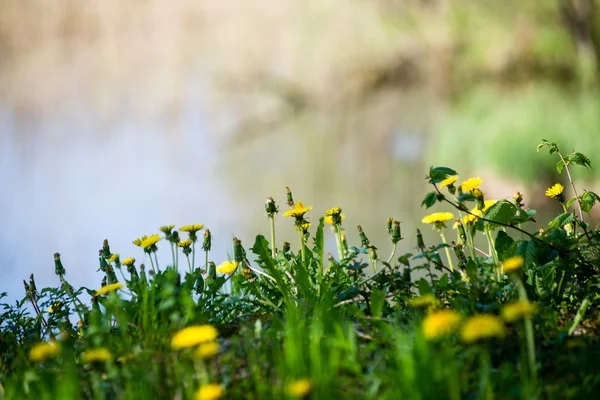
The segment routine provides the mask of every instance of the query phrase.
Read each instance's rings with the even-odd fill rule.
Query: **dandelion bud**
[[[392,238],[392,242],[395,244],[401,240],[402,238],[401,236],[400,221],[394,221],[393,224]]]
[[[210,230],[208,229],[206,229],[204,233],[204,238],[202,246],[202,249],[205,251],[211,251],[212,237]]]
[[[107,285],[107,278],[108,277],[104,276],[101,283],[101,287],[103,287]]]
[[[368,246],[370,242],[366,235],[363,231],[361,226],[359,224],[357,227],[361,241],[361,244],[364,246]]]
[[[466,243],[467,242],[467,238],[463,223],[462,222],[460,219],[456,219],[456,225],[459,236],[459,238],[462,243]]]
[[[174,231],[169,235],[168,239],[170,242],[176,244],[180,242],[180,237],[178,231]]]
[[[212,261],[210,261],[209,264],[209,276],[214,279],[217,275],[216,268],[216,264]]]
[[[417,229],[417,246],[420,251],[423,252],[425,251],[425,246],[424,242],[423,237],[419,229]]]
[[[55,253],[54,255],[55,269],[55,274],[61,277],[66,274],[66,272],[61,262],[60,255],[59,253]]]
[[[108,264],[104,256],[104,250],[100,249],[102,250],[99,250],[99,258],[100,270],[104,272],[106,271],[106,266],[107,268]]]
[[[293,198],[292,193],[289,187],[286,187],[287,199],[287,203],[289,207],[293,207],[294,206],[294,202]]]
[[[103,255],[105,258],[109,258],[111,255],[108,239],[104,239],[103,244]]]
[[[140,279],[140,283],[143,285],[147,285],[148,283],[148,282],[145,271],[145,266],[144,264],[140,264],[140,273],[139,277]]]
[[[515,192],[513,196],[514,202],[514,203],[517,207],[521,207],[523,206],[522,202],[523,198],[523,196],[519,191]]]
[[[370,246],[369,249],[369,253],[370,259],[374,261],[378,259],[377,248],[374,246]]]
[[[31,274],[30,277],[30,284],[29,284],[31,292],[34,298],[38,297],[37,296],[37,290],[33,274]]]
[[[483,210],[485,207],[484,194],[480,189],[476,188],[472,189],[471,194],[476,197],[477,207],[478,210]]]
[[[283,247],[283,252],[286,253],[290,251],[291,251],[291,245],[288,241],[284,242]]]
[[[235,237],[233,238],[234,246],[234,260],[239,263],[243,261],[244,259],[244,252],[242,246],[241,241]]]
[[[347,254],[348,250],[348,245],[345,231],[343,231],[340,233],[340,237],[342,249],[342,254],[345,255]]]
[[[388,217],[387,220],[387,231],[388,235],[392,235],[393,231],[392,224],[393,226],[393,219],[392,217]]]
[[[117,277],[111,265],[110,264],[106,266],[105,270],[106,276],[108,279],[108,284],[111,284],[119,282],[118,281]]]
[[[269,218],[273,218],[276,213],[278,212],[278,208],[273,198],[272,197],[268,197],[266,201],[265,208],[265,210]]]
[[[456,256],[459,262],[459,265],[463,266],[466,265],[467,260],[463,249],[463,245],[459,243],[457,244],[456,242],[452,241],[452,245]]]

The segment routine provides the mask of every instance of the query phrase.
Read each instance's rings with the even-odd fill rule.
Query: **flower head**
[[[423,333],[426,338],[430,340],[434,340],[453,333],[456,331],[462,318],[460,314],[452,310],[442,310],[430,314],[424,319],[422,327]]]
[[[181,248],[190,247],[192,244],[192,240],[188,239],[181,241],[178,243],[178,247],[183,247]]]
[[[208,358],[210,358],[214,356],[218,353],[219,347],[219,343],[215,341],[204,343],[203,343],[199,345],[196,351],[196,356],[203,359]]]
[[[326,223],[330,225],[334,225],[335,224],[333,216],[325,216],[324,221]],[[344,220],[345,220],[346,216],[343,214],[339,214],[338,219],[339,217],[340,222]]]
[[[157,234],[153,234],[148,237],[146,237],[141,240],[140,247],[145,248],[143,249],[148,250],[153,246],[159,241],[161,240],[161,237]]]
[[[209,384],[201,386],[196,392],[195,395],[195,400],[214,400],[218,399],[222,396],[224,391],[221,385],[217,384]]]
[[[86,363],[101,362],[109,362],[112,358],[112,354],[108,349],[104,348],[98,348],[96,349],[88,350],[82,354],[82,361]]]
[[[180,231],[191,233],[195,233],[203,229],[204,225],[205,224],[192,224],[190,225],[186,225],[179,228]]]
[[[218,335],[218,331],[212,325],[199,325],[182,329],[173,336],[171,344],[172,348],[178,349],[196,346],[200,344],[212,341],[216,339]]]
[[[496,337],[500,338],[505,335],[505,328],[500,318],[492,315],[480,314],[482,315],[477,315],[470,318],[466,321],[461,331],[461,338],[464,343],[473,343],[482,340]]]
[[[218,272],[224,274],[229,274],[233,273],[236,269],[238,265],[238,263],[234,261],[226,261],[222,263],[216,268],[217,273]]]
[[[133,265],[135,262],[135,258],[131,257],[129,258],[127,258],[122,261],[122,264],[126,266]]]
[[[458,180],[458,176],[450,176],[442,181],[439,185],[441,187],[446,187],[452,185]]]
[[[114,262],[118,260],[119,260],[120,255],[118,254],[112,254],[108,259],[107,261],[110,263]]]
[[[325,212],[325,216],[327,216],[340,215],[342,211],[340,207],[333,207]]]
[[[503,319],[508,322],[514,322],[530,316],[534,314],[537,310],[537,305],[528,301],[518,301],[513,303],[508,304],[503,307],[501,313]]]
[[[310,222],[303,221],[305,222],[300,223],[295,225],[294,229],[298,231],[305,232],[309,229],[308,228],[312,225]]]
[[[293,208],[283,213],[283,216],[288,217],[290,217],[301,218],[304,214],[312,209],[312,206],[304,206],[303,202],[298,202],[296,203],[295,203]]]
[[[460,188],[461,188],[463,192],[467,192],[479,187],[483,182],[482,178],[477,177],[475,178],[471,178],[461,183]]]
[[[119,282],[104,286],[96,291],[95,296],[98,296],[107,294],[118,290],[124,287],[125,286],[121,283]]]
[[[434,223],[439,223],[454,219],[454,217],[452,213],[448,212],[438,212],[430,214],[424,217],[423,216],[422,222],[425,223],[429,224]]]
[[[29,360],[36,362],[40,362],[56,357],[60,351],[60,347],[58,343],[54,341],[44,342],[36,344],[29,352]]]
[[[302,398],[306,396],[310,392],[312,388],[312,383],[310,379],[304,378],[305,379],[300,379],[292,381],[287,387],[287,392],[290,397]]]
[[[523,257],[519,256],[509,258],[502,263],[503,271],[506,273],[515,271],[519,269],[524,265],[524,261]]]
[[[409,303],[409,305],[415,308],[427,308],[433,306],[434,306],[439,303],[437,298],[433,295],[433,294],[429,293],[422,296],[416,297],[411,298],[408,303]]]
[[[553,198],[557,198],[562,197],[562,194],[564,190],[564,186],[562,184],[558,183],[551,187],[546,190],[545,195],[548,197]]]
[[[175,226],[176,225],[165,225],[160,227],[160,230],[167,235],[170,235],[172,230]]]

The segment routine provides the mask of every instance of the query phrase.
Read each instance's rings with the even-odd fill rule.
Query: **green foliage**
[[[262,234],[257,235],[250,250],[255,257],[251,262],[240,240],[234,237],[234,260],[215,269],[206,250],[206,266],[192,265],[185,274],[180,269],[176,243],[166,240],[158,243],[172,246],[173,262],[161,271],[153,246],[142,249],[153,265],[150,273],[128,261],[127,269],[104,242],[99,262],[106,281],[116,282],[98,290],[83,287],[76,290],[68,283],[59,255],[55,255],[55,270],[62,285],[37,290],[33,275],[25,286],[25,297],[13,305],[0,304],[0,399],[73,399],[204,398],[197,389],[220,384],[225,398],[352,398],[417,399],[442,398],[570,398],[591,397],[600,387],[595,366],[600,349],[596,336],[600,290],[600,230],[591,228],[575,205],[588,212],[600,199],[589,190],[571,199],[555,197],[565,211],[548,222],[544,229],[532,228],[534,210],[524,210],[518,200],[485,203],[483,191],[438,186],[439,182],[458,173],[447,167],[430,168],[428,179],[433,188],[422,203],[429,208],[439,203],[452,207],[457,215],[456,235],[444,224],[449,216],[443,213],[432,214],[434,229],[440,233],[442,242],[426,245],[418,231],[416,253],[395,254],[398,238],[389,227],[400,225],[391,218],[387,223],[393,254],[382,259],[360,227],[360,244],[348,245],[341,221],[330,225],[338,247],[338,259],[326,254],[325,218],[320,217],[310,248],[304,213],[292,215],[299,234],[298,252],[289,243],[279,250]],[[175,340],[190,327],[217,328],[217,338],[201,339],[220,348],[216,354],[201,355],[200,333],[194,333],[183,346]],[[563,159],[563,172],[575,165],[591,166],[588,158],[575,152],[564,157],[555,143],[541,143]],[[92,350],[108,351],[108,357],[91,361]],[[41,341],[53,343],[44,357],[39,355]],[[515,315],[510,306],[529,305]],[[480,241],[487,241],[487,248],[480,248]]]

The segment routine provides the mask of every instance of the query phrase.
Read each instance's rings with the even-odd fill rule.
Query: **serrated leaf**
[[[438,200],[437,193],[435,192],[431,192],[427,194],[422,202],[421,206],[425,205],[427,209],[428,208],[429,208],[435,204]]]
[[[461,203],[468,201],[475,201],[476,199],[477,198],[473,195],[469,193],[467,193],[460,195],[458,198],[458,202]]]
[[[591,168],[591,162],[588,157],[581,153],[577,152],[575,152],[568,157],[570,163],[572,163],[583,166],[587,168]]]
[[[442,181],[448,177],[449,176],[457,175],[456,171],[452,170],[451,168],[443,167],[431,167],[429,173],[429,182],[432,183],[438,183]]]
[[[557,164],[557,171],[560,175],[564,169],[565,165],[561,159]]]
[[[495,242],[495,247],[498,254],[500,260],[502,261],[510,257],[510,255],[514,253],[514,249],[515,241],[505,232],[499,229]]]
[[[574,214],[570,213],[563,213],[558,216],[553,220],[549,223],[549,226],[555,228],[559,228],[573,221],[574,217]]]
[[[484,218],[492,221],[504,224],[508,224],[515,215],[517,210],[515,205],[505,200],[500,200],[493,205],[488,209],[484,215]]]
[[[525,265],[529,266],[535,262],[536,256],[537,247],[534,241],[524,241],[520,243],[517,249],[516,254],[522,256],[525,261]]]
[[[320,268],[323,269],[324,257],[323,259],[324,251],[324,236],[323,232],[324,224],[324,217],[319,218],[319,225],[318,225],[314,240],[314,246],[313,250],[317,255]]]

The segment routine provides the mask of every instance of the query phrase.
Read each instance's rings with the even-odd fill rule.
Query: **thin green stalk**
[[[192,244],[192,267],[195,266],[195,240]]]
[[[395,254],[397,249],[397,243],[393,243],[393,247],[392,252],[390,256],[387,261],[388,265],[389,263],[390,265],[393,260],[394,262],[393,268],[394,267],[396,266]]]
[[[209,251],[207,250],[205,250],[205,270],[208,274],[209,264]]]
[[[491,229],[488,224],[485,229],[487,238],[488,239],[490,255],[491,255],[495,265],[496,278],[498,282],[499,281],[501,280],[500,265],[499,259],[495,248],[495,245],[491,231]]]
[[[535,343],[533,327],[532,320],[531,316],[527,316],[524,321],[525,325],[526,344],[527,346],[528,361],[530,373],[530,378],[535,388],[537,385],[537,371],[536,364]],[[520,277],[516,279],[519,296],[520,301],[528,301],[528,299],[525,287]]]
[[[342,244],[341,234],[341,230],[340,226],[336,225],[335,224],[334,230],[335,228],[336,246],[337,244],[338,256],[340,261],[345,257]]]
[[[155,251],[154,253],[156,264],[157,271],[160,272],[159,264],[157,256],[157,252]]]
[[[274,261],[276,258],[276,246],[275,227],[274,216],[270,216],[269,219],[270,219],[271,231],[271,254]]]
[[[153,259],[152,258],[152,253],[148,253],[151,264],[152,270],[155,274],[156,272],[156,270]]]
[[[572,335],[581,322],[582,319],[586,311],[589,304],[589,299],[585,298],[579,308],[576,315],[574,320],[568,332],[569,335]]]
[[[178,266],[176,263],[175,251],[174,244],[174,243],[171,242],[171,249],[172,255],[173,265],[177,270]]]
[[[451,271],[454,272],[454,267],[453,263],[449,249],[449,247],[445,247],[445,250],[450,268]],[[444,234],[442,229],[439,229],[439,232],[442,239],[442,242],[447,245],[447,241]]]
[[[193,272],[192,265],[190,261],[189,255],[186,255],[187,260],[188,264],[188,267],[191,274]]]
[[[301,251],[301,256],[302,262],[305,267],[306,257],[304,241],[304,229],[300,227],[298,230],[300,239]]]

